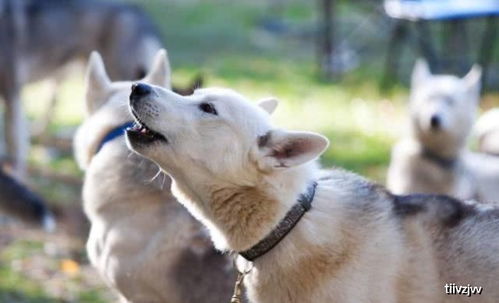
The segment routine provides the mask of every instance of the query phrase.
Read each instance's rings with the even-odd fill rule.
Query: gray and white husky
[[[469,302],[496,303],[499,296],[499,209],[468,204],[443,196],[424,195],[398,196],[356,175],[340,170],[322,171],[315,161],[328,146],[328,139],[317,133],[286,130],[272,125],[269,114],[276,106],[275,100],[268,100],[256,105],[240,94],[228,89],[210,88],[197,90],[192,96],[181,96],[161,87],[138,83],[131,89],[130,106],[137,125],[127,131],[127,143],[132,150],[154,161],[172,177],[172,192],[187,209],[209,229],[213,241],[218,249],[243,253],[259,252],[251,267],[240,257],[239,265],[249,270],[244,279],[251,302],[266,303],[284,302],[289,303],[452,303]],[[449,294],[473,287],[473,297]],[[305,208],[304,197],[309,204]]]
[[[74,141],[75,157],[86,173],[83,190],[84,210],[91,223],[91,229],[87,243],[87,250],[90,260],[106,283],[118,293],[123,302],[144,303],[195,303],[200,302],[219,303],[229,300],[233,275],[230,260],[215,251],[203,229],[175,200],[169,191],[170,180],[167,176],[159,174],[157,165],[129,151],[125,145],[124,132],[133,119],[128,110],[127,105],[131,82],[111,82],[106,72],[100,54],[93,53],[88,67],[86,97],[88,116],[79,128]],[[164,50],[157,55],[153,69],[142,81],[170,89],[170,67]]]
[[[412,77],[409,111],[411,127],[411,135],[397,143],[393,150],[387,178],[387,184],[389,189],[398,194],[419,193],[433,193],[444,194],[463,199],[476,199],[480,201],[499,202],[499,160],[484,154],[470,152],[467,146],[469,135],[473,127],[480,98],[480,83],[481,69],[475,65],[468,74],[463,78],[447,75],[432,75],[426,63],[420,60],[416,64]]]
[[[132,80],[142,78],[151,66],[154,55],[162,46],[159,34],[150,20],[143,11],[132,5],[121,3],[90,0],[0,0],[0,96],[5,102],[4,124],[7,156],[14,165],[17,176],[23,177],[26,171],[26,160],[29,144],[29,134],[20,99],[20,92],[24,84],[53,76],[66,64],[75,60],[86,60],[92,50],[97,50],[102,53],[112,79],[119,80]]]

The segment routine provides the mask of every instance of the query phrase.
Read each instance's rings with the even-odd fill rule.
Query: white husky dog
[[[339,170],[321,171],[315,161],[328,146],[328,139],[316,133],[284,130],[273,126],[268,113],[274,110],[276,102],[268,99],[259,106],[250,102],[243,96],[231,90],[211,88],[198,90],[191,96],[183,97],[168,90],[142,83],[133,86],[129,102],[137,125],[127,131],[127,141],[132,150],[155,161],[172,177],[172,192],[191,213],[208,227],[213,241],[218,249],[238,252],[247,260],[252,260],[253,266],[244,278],[250,301],[261,303],[328,303],[332,302],[357,303],[469,302],[469,297],[446,294],[446,290],[458,285],[474,293],[473,302],[497,303],[499,295],[499,210],[479,208],[444,196],[394,196],[383,188],[353,174]],[[239,257],[239,264],[247,269],[244,259]]]
[[[387,178],[387,184],[389,189],[398,194],[417,193],[434,193],[445,194],[464,199],[472,198],[490,202],[499,201],[499,161],[486,155],[472,154],[467,148],[468,138],[474,123],[480,98],[480,81],[481,69],[475,65],[468,74],[463,78],[447,75],[432,75],[425,61],[419,60],[416,64],[412,76],[411,93],[409,109],[411,122],[411,136],[399,142],[394,148]]]
[[[176,202],[169,189],[170,179],[165,176],[154,176],[159,173],[157,165],[129,151],[124,141],[124,130],[133,120],[127,106],[131,82],[110,82],[99,53],[92,53],[87,76],[87,88],[86,97],[88,117],[78,130],[74,143],[76,157],[80,165],[86,172],[83,190],[84,210],[91,223],[91,229],[87,243],[87,250],[90,260],[106,283],[117,291],[123,302],[144,303],[195,303],[200,302],[219,303],[230,298],[233,275],[230,269],[231,261],[215,251],[201,225],[193,219],[183,207]],[[143,81],[170,88],[170,70],[165,51],[160,51],[156,57],[154,66],[150,73]]]

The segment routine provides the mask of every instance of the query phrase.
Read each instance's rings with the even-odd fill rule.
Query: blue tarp
[[[385,0],[384,7],[387,14],[393,18],[415,20],[433,20],[456,19],[462,19],[487,16],[499,16],[499,0]]]

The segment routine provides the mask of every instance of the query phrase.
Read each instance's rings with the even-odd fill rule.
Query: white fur
[[[477,122],[474,129],[474,136],[478,139],[479,147],[479,151],[497,155],[499,155],[499,108],[495,108],[488,111],[481,116]]]

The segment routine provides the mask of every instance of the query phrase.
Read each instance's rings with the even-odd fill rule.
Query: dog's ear
[[[274,112],[278,104],[278,100],[274,98],[270,97],[271,98],[266,98],[262,100],[259,101],[258,105],[264,110],[268,113],[271,114]]]
[[[316,133],[299,131],[293,131],[273,130],[258,138],[258,146],[261,154],[260,163],[262,168],[285,168],[297,166],[313,160],[317,158],[325,151],[329,144],[328,138]]]
[[[481,88],[481,83],[482,69],[478,64],[474,64],[469,72],[464,76],[462,80],[463,80],[469,93],[474,96],[479,96]]]
[[[97,51],[93,51],[90,56],[87,69],[86,76],[86,98],[87,112],[92,113],[98,109],[105,101],[111,82],[106,72],[104,64],[101,55]]]
[[[416,87],[425,81],[426,81],[427,78],[431,76],[431,72],[428,63],[423,59],[418,59],[413,69],[412,75],[411,78],[411,85],[412,87]]]
[[[166,49],[162,49],[157,52],[154,61],[150,71],[143,80],[144,82],[162,87],[164,88],[171,89],[171,69]]]

